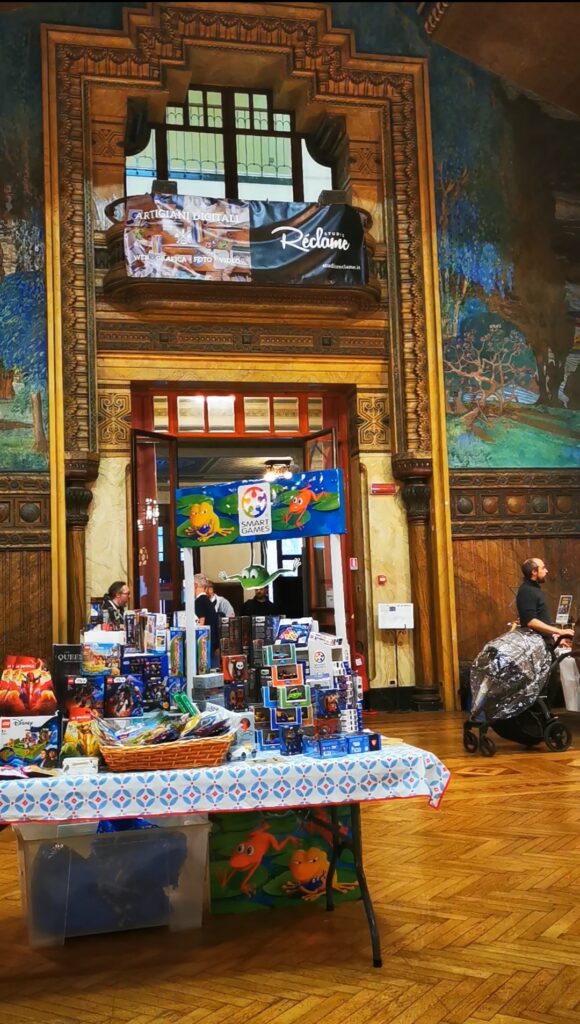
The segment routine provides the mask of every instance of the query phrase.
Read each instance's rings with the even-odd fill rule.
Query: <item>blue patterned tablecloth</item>
[[[274,761],[246,761],[210,768],[76,776],[64,775],[50,778],[0,781],[0,823],[15,824],[30,821],[51,821],[92,820],[153,815],[265,810],[377,801],[398,798],[427,797],[431,806],[439,806],[451,774],[435,755],[406,744],[384,745],[381,752],[345,756],[335,759],[317,760],[304,757],[291,757]]]

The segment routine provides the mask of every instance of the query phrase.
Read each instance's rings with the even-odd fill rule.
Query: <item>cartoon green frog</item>
[[[300,563],[300,559],[296,559],[290,568],[278,569],[269,574],[263,565],[251,563],[250,565],[242,569],[239,574],[233,574],[229,575],[221,570],[218,577],[225,582],[238,582],[244,590],[248,590],[257,589],[269,586],[273,582],[280,576],[284,574],[293,572]]]

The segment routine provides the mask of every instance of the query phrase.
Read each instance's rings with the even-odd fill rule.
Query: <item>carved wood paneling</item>
[[[131,441],[131,399],[130,390],[117,386],[113,388],[100,388],[98,395],[98,431],[99,453],[103,456],[124,456],[129,454]]]
[[[19,474],[0,474],[0,548],[7,549],[28,548],[50,548],[50,487],[48,474]],[[0,608],[2,605],[3,596],[0,591]],[[46,598],[50,600],[50,590]]]
[[[507,470],[491,472],[455,472],[450,476],[452,519],[453,536],[470,537],[558,536],[563,535],[580,536],[580,474],[572,471]]]
[[[260,327],[225,325],[192,325],[181,323],[98,321],[97,343],[99,352],[190,352],[205,355],[212,353],[245,352],[306,355],[311,354],[349,356],[357,355],[374,356],[384,359],[386,352],[385,330],[338,330],[330,329],[313,331],[285,326],[278,330],[274,326]]]
[[[389,452],[391,447],[389,408],[388,395],[386,391],[377,392],[357,388],[355,393],[352,397],[350,407],[350,424],[351,450],[353,454],[368,453]]]
[[[0,630],[0,667],[7,654],[27,654],[49,658],[51,653],[52,631],[51,608],[51,557],[49,547],[50,541],[42,548],[32,546],[27,535],[23,536],[20,550],[7,548],[0,532],[0,595],[2,626]],[[24,549],[27,544],[31,549]]]
[[[549,569],[545,592],[551,612],[555,615],[559,594],[572,593],[580,606],[580,564],[577,538],[561,537],[489,538],[458,538],[453,540],[453,554],[456,591],[457,621],[460,660],[469,661],[477,655],[486,642],[505,631],[507,623],[516,618],[515,593],[521,581],[521,563],[528,557],[542,557]]]

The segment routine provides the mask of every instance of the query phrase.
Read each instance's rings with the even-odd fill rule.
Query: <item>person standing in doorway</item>
[[[194,578],[195,600],[195,612],[199,625],[206,625],[210,627],[210,640],[212,656],[212,663],[214,666],[219,664],[220,643],[219,630],[219,616],[213,604],[207,595],[206,590],[208,583],[207,578],[201,574],[196,574]]]
[[[229,601],[223,596],[216,594],[213,583],[209,580],[206,589],[206,594],[220,617],[230,618],[235,616],[235,612],[233,607]]]
[[[269,600],[267,587],[256,588],[254,597],[243,604],[243,614],[250,616],[268,616],[276,614],[276,606]]]

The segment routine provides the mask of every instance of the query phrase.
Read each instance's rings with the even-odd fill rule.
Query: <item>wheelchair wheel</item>
[[[476,753],[478,749],[478,737],[470,730],[464,728],[463,737],[463,745],[465,750],[470,753]]]
[[[492,757],[496,752],[496,748],[495,744],[489,737],[484,735],[480,737],[479,744],[479,750],[482,756],[487,757]]]
[[[552,751],[564,751],[568,749],[572,742],[572,734],[565,724],[558,719],[549,723],[544,730],[544,740],[548,748]]]

